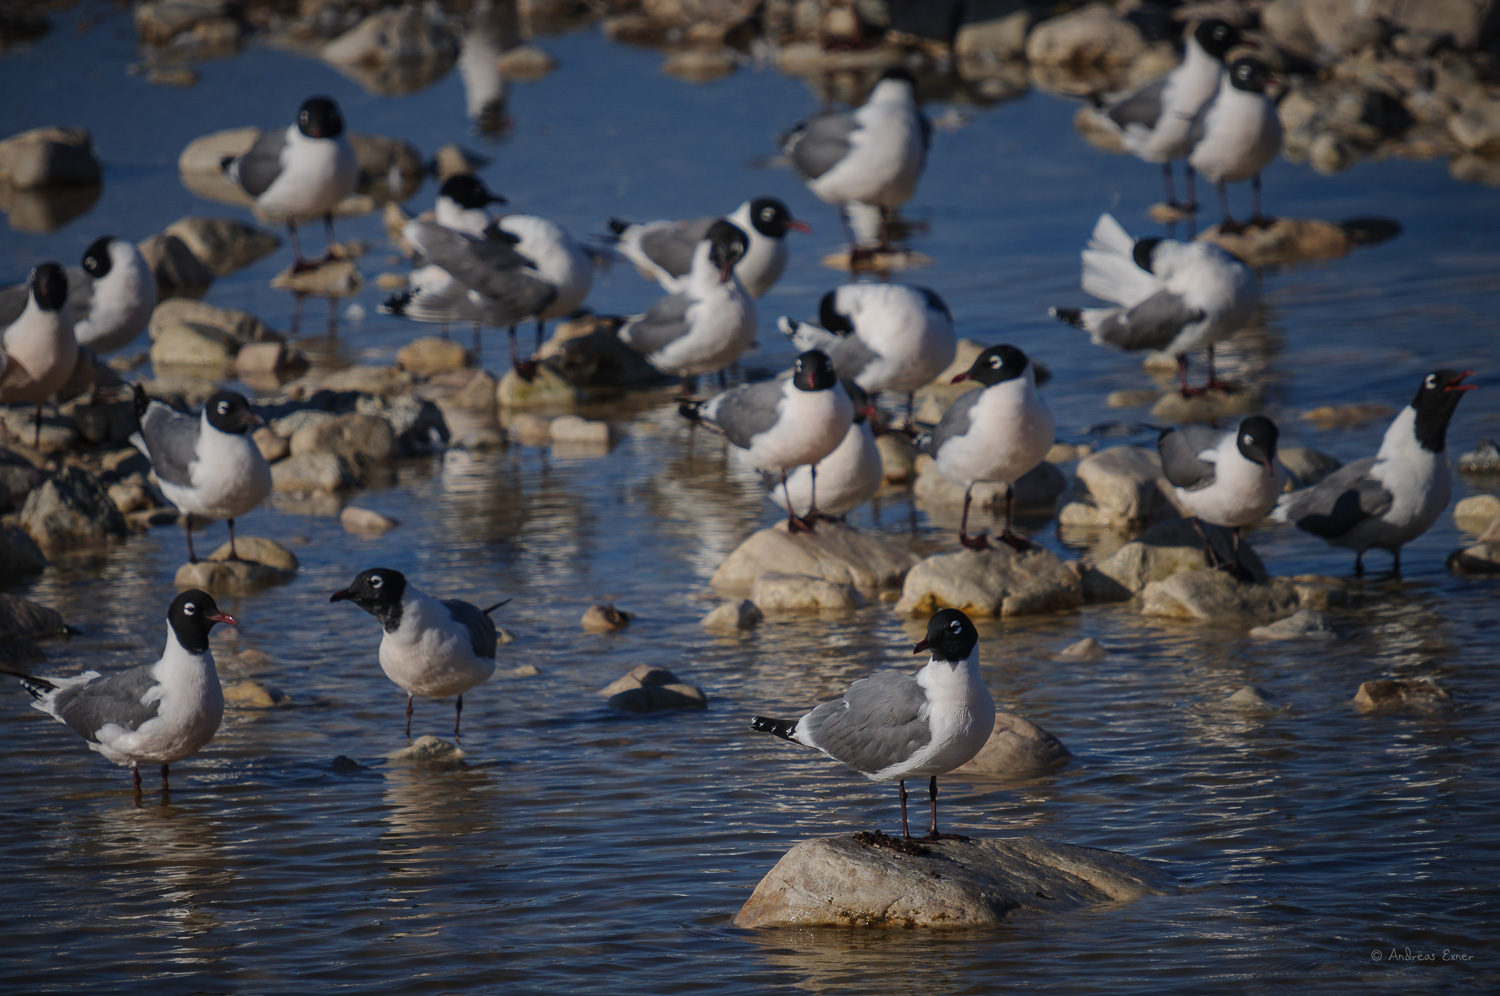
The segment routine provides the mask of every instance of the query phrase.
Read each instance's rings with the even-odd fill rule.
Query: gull
[[[1260,172],[1273,161],[1281,150],[1283,134],[1276,106],[1265,94],[1265,84],[1276,82],[1265,64],[1256,58],[1238,58],[1231,64],[1214,97],[1200,109],[1192,124],[1193,147],[1188,164],[1216,185],[1224,217],[1219,230],[1228,234],[1243,231],[1246,226],[1235,221],[1230,214],[1226,184],[1250,178],[1254,204],[1249,225],[1265,225],[1270,221],[1260,213]]]
[[[821,495],[817,503],[817,514],[824,518],[841,518],[873,497],[883,482],[883,463],[871,424],[874,408],[865,392],[855,383],[844,379],[843,384],[853,403],[853,420],[843,439],[833,451],[815,464],[803,464],[787,474],[784,488],[777,489],[778,475],[773,471],[761,471],[763,484],[772,501],[794,513],[796,508],[809,508],[808,514],[801,517],[805,522],[813,516],[814,484],[821,483]]]
[[[609,225],[615,237],[615,248],[634,264],[642,275],[657,282],[670,294],[684,290],[695,250],[717,218],[705,217],[690,220],[635,223],[616,218],[610,220]],[[751,297],[760,298],[772,288],[784,271],[788,256],[784,236],[788,231],[811,232],[810,226],[794,218],[784,202],[774,197],[759,197],[743,203],[731,213],[722,217],[748,235],[748,247],[734,271]]]
[[[0,334],[0,404],[33,404],[35,408],[34,448],[39,446],[43,403],[67,383],[77,363],[78,349],[71,310],[68,305],[68,279],[62,267],[54,262],[44,262],[34,268],[28,278],[25,302],[15,314],[0,316],[6,323]]]

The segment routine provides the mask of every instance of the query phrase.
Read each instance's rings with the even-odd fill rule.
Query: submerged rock
[[[1224,704],[1231,708],[1248,712],[1268,711],[1275,708],[1275,702],[1273,697],[1263,690],[1253,685],[1246,684],[1238,689],[1224,700]]]
[[[1059,651],[1054,655],[1055,659],[1064,660],[1096,661],[1105,659],[1109,654],[1108,650],[1096,639],[1092,637],[1086,637]],[[1085,585],[1087,580],[1085,576]]]
[[[792,848],[760,882],[732,921],[741,928],[780,926],[810,927],[959,928],[1000,924],[1013,912],[1056,913],[1176,891],[1177,886],[1167,873],[1138,859],[1120,853],[1024,837],[999,838],[926,845],[890,838],[879,832],[803,840]]]
[[[228,683],[223,686],[223,693],[226,705],[242,709],[270,709],[292,705],[292,699],[288,694],[273,685],[254,679],[245,679]]]
[[[1248,625],[1269,622],[1294,614],[1300,606],[1299,591],[1293,583],[1283,578],[1272,578],[1260,583],[1240,582],[1223,570],[1196,570],[1177,574],[1167,579],[1149,583],[1142,592],[1141,615],[1190,619],[1222,625]]]
[[[10,526],[0,526],[0,582],[11,582],[27,576],[41,573],[49,562],[35,541],[25,532],[18,528]]]
[[[464,750],[453,743],[431,735],[424,735],[417,738],[411,745],[388,754],[389,759],[395,761],[446,762],[458,761],[465,756]]]
[[[471,359],[467,350],[456,341],[430,336],[426,336],[410,341],[397,352],[396,366],[419,377],[430,377],[436,374],[465,369],[471,365]]]
[[[753,601],[745,598],[737,602],[727,602],[710,611],[699,624],[707,631],[716,635],[733,636],[756,629],[764,619],[763,614]]]
[[[641,713],[677,709],[706,709],[707,697],[700,688],[685,683],[669,670],[640,664],[625,675],[600,690],[599,694],[607,698],[606,707],[623,712]]]
[[[18,133],[0,141],[0,184],[18,190],[56,186],[75,186],[98,185],[101,177],[101,166],[93,151],[89,131],[84,128],[45,127]]]
[[[1201,570],[1210,567],[1202,538],[1189,519],[1174,519],[1154,525],[1136,540],[1126,543],[1100,563],[1086,570],[1082,580],[1085,597],[1091,603],[1127,600],[1150,584],[1183,572]],[[1232,533],[1227,529],[1204,523],[1203,528],[1219,558],[1226,563],[1233,560]],[[1257,581],[1265,581],[1267,573],[1260,559],[1248,542],[1242,538],[1240,545],[1242,563]]]
[[[1226,234],[1217,225],[1205,230],[1198,238],[1216,243],[1252,267],[1338,257],[1348,254],[1356,243],[1344,226],[1332,222],[1314,219],[1277,218],[1267,227],[1252,226],[1239,233]]]
[[[915,565],[908,574],[896,610],[904,615],[928,615],[943,607],[957,608],[975,617],[998,617],[1068,611],[1084,604],[1082,585],[1077,571],[1050,551],[1038,546],[1020,554],[1002,543],[992,549],[981,551],[965,549],[955,553],[933,555]]]
[[[1338,635],[1323,614],[1315,610],[1303,609],[1288,617],[1267,625],[1252,628],[1249,633],[1251,638],[1266,640],[1322,640],[1333,639]]]
[[[1362,682],[1353,700],[1353,704],[1363,712],[1408,709],[1427,711],[1449,708],[1453,705],[1452,696],[1431,678],[1412,679],[1382,679]]]
[[[62,614],[55,609],[13,594],[0,593],[0,639],[40,639],[65,635],[67,631]]]
[[[649,365],[643,357],[620,341],[617,332],[623,321],[616,317],[591,315],[568,320],[557,325],[552,334],[537,353],[537,357],[568,383],[583,388],[642,389],[668,382],[668,378]]]
[[[819,522],[814,533],[790,534],[784,522],[754,533],[736,548],[714,574],[709,583],[720,596],[747,595],[759,577],[770,572],[817,578],[839,585],[846,585],[872,595],[884,589],[896,589],[918,557],[895,540],[841,523]]]
[[[351,505],[346,507],[340,515],[340,522],[346,532],[371,534],[385,532],[399,525],[399,521],[376,511]]]
[[[1003,712],[997,713],[990,738],[975,757],[955,770],[953,774],[1020,780],[1028,779],[1064,764],[1072,755],[1052,733],[1019,716]]]
[[[175,221],[164,230],[164,234],[176,236],[206,268],[218,277],[226,276],[274,252],[280,245],[280,239],[271,231],[233,219],[203,217],[190,215]]]
[[[616,632],[627,628],[632,618],[632,614],[618,609],[612,604],[592,605],[583,615],[580,622],[585,632],[598,633]]]
[[[152,271],[156,281],[159,303],[171,298],[200,298],[208,291],[215,274],[198,258],[181,238],[174,234],[158,233],[138,242],[138,250]]]
[[[1454,522],[1464,531],[1478,533],[1485,531],[1500,515],[1500,496],[1488,494],[1468,496],[1455,504],[1453,514]]]

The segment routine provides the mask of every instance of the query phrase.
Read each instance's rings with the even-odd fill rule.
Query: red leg
[[[949,840],[967,842],[970,838],[959,835],[939,833],[937,826],[937,787],[936,776],[932,776],[929,785],[931,816],[930,826],[928,834],[919,840],[930,842]]]
[[[900,803],[902,823],[902,835],[905,840],[910,838],[907,814],[907,798],[908,794],[904,784],[904,780],[900,780],[899,785]]]
[[[788,514],[788,532],[794,534],[800,532],[812,532],[813,528],[806,520],[796,515],[793,506],[788,489],[786,472],[782,470],[782,486]]]
[[[1023,552],[1032,548],[1034,544],[1030,541],[1016,534],[1012,528],[1013,484],[1007,483],[1005,510],[1005,527],[998,538],[1018,552]]]
[[[971,538],[967,533],[967,520],[972,500],[972,491],[973,483],[971,482],[965,492],[964,502],[961,520],[959,539],[961,544],[970,549],[980,550],[989,548],[988,538],[983,535]]]
[[[463,697],[461,693],[457,698],[455,714],[455,724],[454,733],[455,737],[459,736],[460,730],[461,713],[463,706]]]
[[[410,738],[410,729],[413,712],[413,696],[409,692],[406,707],[406,725],[405,732],[407,737]]]

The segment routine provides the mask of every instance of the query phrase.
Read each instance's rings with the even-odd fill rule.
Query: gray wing
[[[54,712],[66,725],[91,742],[98,742],[97,732],[106,725],[115,724],[133,731],[158,714],[159,699],[144,705],[140,699],[157,683],[151,672],[153,665],[143,665],[123,672],[61,689],[54,694],[51,703]]]
[[[698,301],[688,295],[674,294],[657,300],[644,314],[628,323],[619,331],[619,337],[630,347],[643,355],[651,355],[687,333],[691,326],[686,316],[688,309]]]
[[[1315,486],[1292,494],[1285,499],[1286,518],[1299,528],[1326,539],[1342,536],[1367,519],[1381,514],[1390,508],[1393,497],[1380,482],[1368,476],[1376,460],[1372,457],[1355,461],[1339,469]]]
[[[161,402],[153,401],[140,421],[140,434],[146,445],[147,455],[158,478],[169,483],[186,486],[191,483],[190,467],[197,457],[197,448],[201,431],[200,418],[177,412]]]
[[[440,600],[449,611],[452,618],[467,628],[474,653],[481,658],[493,659],[496,655],[498,641],[497,636],[497,629],[493,621],[479,608],[465,601],[454,599]]]
[[[23,283],[7,287],[0,291],[0,331],[18,319],[25,310],[29,294],[29,286]]]
[[[1185,326],[1204,317],[1203,310],[1189,308],[1181,296],[1166,290],[1161,290],[1129,309],[1116,312],[1101,321],[1097,334],[1102,340],[1126,350],[1159,349],[1168,345]]]
[[[652,262],[671,275],[679,277],[689,272],[695,248],[706,236],[709,229],[719,217],[709,217],[681,221],[669,226],[663,225],[644,233],[639,241],[641,249]]]
[[[1163,430],[1158,441],[1158,449],[1162,463],[1164,476],[1174,486],[1194,491],[1214,483],[1216,470],[1214,462],[1201,459],[1198,454],[1217,446],[1219,434],[1211,428],[1199,424]]]
[[[719,428],[732,443],[742,448],[749,448],[752,438],[772,427],[777,420],[781,405],[785,397],[783,380],[777,379],[738,387],[720,396],[712,403],[710,421]]]
[[[66,272],[68,283],[68,303],[73,319],[77,322],[88,317],[92,304],[94,280],[82,267],[69,267]]]
[[[826,343],[824,350],[832,361],[835,373],[841,378],[854,379],[870,363],[880,358],[880,354],[869,348],[867,344],[855,334],[844,334],[832,333],[835,337],[833,341]]]
[[[971,424],[971,410],[978,402],[983,393],[982,389],[965,392],[947,409],[939,423],[932,432],[926,450],[935,457],[948,439],[966,434]]]
[[[850,136],[859,126],[853,114],[849,112],[829,112],[802,121],[784,136],[782,143],[783,151],[790,156],[797,168],[808,177],[815,179],[826,173],[848,154],[850,147]]]
[[[261,134],[250,148],[232,163],[231,168],[244,190],[253,197],[257,197],[270,187],[282,171],[281,155],[286,143],[285,129],[276,129]]]
[[[858,771],[872,773],[909,758],[931,739],[926,695],[914,676],[893,670],[882,670],[852,684],[841,699],[818,706],[804,719],[817,748]]]
[[[556,296],[556,286],[535,272],[529,259],[515,250],[514,243],[506,239],[476,239],[432,223],[409,223],[405,230],[408,239],[425,258],[447,271],[457,282],[489,299],[493,306],[490,322],[497,325],[514,324],[534,316],[546,308]]]
[[[1110,106],[1104,113],[1122,130],[1131,124],[1139,124],[1149,129],[1154,128],[1160,117],[1162,106],[1162,96],[1167,78],[1165,76],[1144,86],[1140,89]]]

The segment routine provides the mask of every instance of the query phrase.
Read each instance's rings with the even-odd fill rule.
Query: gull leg
[[[234,523],[234,519],[230,517],[227,521],[231,549],[229,558],[232,562],[239,560],[235,544]]]
[[[544,340],[546,323],[544,319],[537,317],[535,320],[535,340],[534,353],[539,352],[542,346]]]
[[[1189,212],[1196,212],[1197,208],[1195,192],[1195,172],[1190,164],[1185,164],[1185,176],[1187,197],[1179,206],[1181,210]]]
[[[810,468],[811,483],[809,508],[804,518],[808,524],[809,532],[813,531],[812,526],[819,518],[824,519],[829,518],[818,510],[816,499],[816,464],[812,464]]]
[[[455,737],[459,736],[460,730],[460,726],[461,714],[463,706],[463,697],[461,693],[457,698],[455,714],[455,724],[454,733]]]
[[[333,227],[333,217],[331,212],[324,215],[325,238],[327,247],[322,261],[325,262],[343,258],[336,245]]]
[[[1255,580],[1251,571],[1241,561],[1241,532],[1240,528],[1233,528],[1231,532],[1233,543],[1233,562],[1229,569],[1237,580],[1251,582]]]
[[[164,796],[170,792],[169,777],[169,765],[166,763],[161,763],[161,769],[162,789]]]
[[[793,534],[800,532],[812,532],[812,526],[803,519],[796,516],[790,497],[786,471],[782,470],[781,475],[781,481],[788,514],[788,533]]]
[[[1362,561],[1363,552],[1357,553],[1354,571],[1356,578],[1363,578],[1364,574],[1364,569]]]
[[[929,785],[929,790],[931,813],[931,819],[929,833],[924,837],[919,839],[929,842],[948,840],[967,842],[970,838],[960,835],[940,833],[937,828],[937,783],[936,776],[932,776]]]
[[[900,780],[899,785],[900,804],[902,823],[902,835],[905,840],[910,838],[907,816],[907,790],[905,789],[904,780]]]
[[[1244,231],[1246,226],[1234,220],[1231,215],[1227,193],[1226,183],[1220,179],[1217,185],[1223,216],[1220,227],[1221,234],[1238,234]]]
[[[40,436],[40,430],[42,422],[43,408],[43,404],[39,402],[35,405],[34,424],[34,436],[33,449],[39,450]]]
[[[1177,200],[1174,187],[1171,160],[1167,160],[1162,163],[1166,198],[1166,203],[1169,207],[1180,208],[1179,202]]]
[[[1259,172],[1251,178],[1253,198],[1253,207],[1252,216],[1248,224],[1253,227],[1267,228],[1271,226],[1276,219],[1262,214],[1261,209],[1261,178]]]
[[[1401,575],[1401,551],[1399,547],[1393,551],[1393,577],[1399,578]]]
[[[1008,482],[1006,491],[1005,512],[1005,527],[998,538],[1018,552],[1023,552],[1032,548],[1035,544],[1014,532],[1012,527],[1013,493],[1014,489],[1013,484]]]
[[[189,563],[197,563],[196,555],[194,550],[192,534],[192,522],[190,513],[183,513],[183,521],[189,553]]]
[[[517,332],[516,326],[512,325],[508,330],[512,363],[516,372],[524,381],[531,382],[535,378],[537,371],[537,363],[531,360],[522,361],[519,355]]]
[[[134,791],[137,801],[141,795],[141,780],[138,762],[132,765],[133,773]]]
[[[908,392],[906,407],[906,421],[904,431],[911,435],[915,430],[914,411],[914,392]]]
[[[413,711],[413,697],[411,693],[408,693],[406,709],[406,724],[405,733],[409,740],[410,737],[410,729]]]
[[[980,550],[989,548],[988,538],[983,535],[971,538],[967,533],[967,520],[972,500],[972,493],[973,481],[966,488],[960,528],[959,540],[962,545],[970,549]]]
[[[1192,516],[1189,520],[1200,537],[1204,545],[1204,549],[1208,567],[1212,569],[1222,568],[1224,564],[1216,553],[1208,536],[1202,526],[1201,520],[1196,516]]]
[[[1224,393],[1235,393],[1238,389],[1236,385],[1217,379],[1214,363],[1214,345],[1210,344],[1207,348],[1208,378],[1203,391],[1218,390]]]
[[[305,272],[316,268],[316,264],[306,260],[301,250],[295,222],[290,216],[287,220],[288,234],[294,253],[293,273]]]

